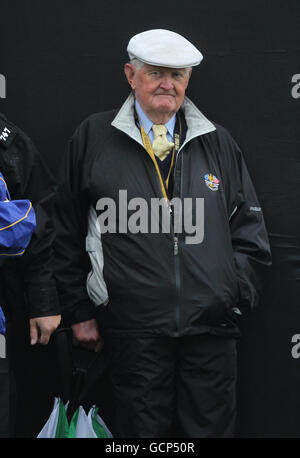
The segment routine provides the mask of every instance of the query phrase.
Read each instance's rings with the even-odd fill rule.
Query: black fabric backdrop
[[[300,360],[292,357],[292,336],[300,332],[299,282],[300,278],[299,220],[300,150],[299,115],[300,99],[292,97],[292,76],[300,73],[300,3],[296,0],[277,1],[265,0],[211,0],[175,2],[169,0],[148,2],[133,0],[129,2],[89,0],[37,1],[0,0],[0,74],[4,74],[7,84],[6,99],[0,99],[0,110],[30,135],[52,171],[56,173],[68,139],[78,124],[90,113],[120,106],[130,91],[123,73],[123,65],[127,60],[126,47],[130,36],[150,28],[167,28],[182,34],[193,42],[204,53],[204,61],[194,71],[187,94],[208,118],[225,126],[242,148],[263,209],[272,247],[273,265],[259,308],[242,320],[243,337],[239,345],[238,437],[300,437]],[[50,411],[58,382],[53,348],[29,348],[25,323],[21,314],[14,326],[14,359],[19,397],[16,436],[31,436],[37,434]]]

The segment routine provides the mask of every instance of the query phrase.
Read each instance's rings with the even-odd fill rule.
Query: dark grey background
[[[241,321],[243,336],[239,346],[240,361],[238,435],[244,437],[300,437],[300,360],[291,358],[292,336],[300,332],[299,282],[300,278],[299,219],[300,151],[299,114],[300,100],[292,97],[292,76],[300,72],[299,50],[300,4],[298,0],[246,0],[158,1],[132,1],[67,0],[37,1],[0,0],[0,73],[5,75],[7,82],[7,99],[0,99],[0,110],[30,135],[52,171],[55,175],[69,137],[80,122],[91,113],[120,106],[130,91],[123,73],[123,66],[127,59],[126,48],[129,38],[139,32],[152,28],[167,28],[182,34],[193,42],[204,54],[204,61],[194,71],[187,94],[208,118],[227,127],[242,149],[263,208],[272,248],[273,267],[259,308]],[[51,348],[27,349],[25,328],[21,321],[16,330],[16,368],[19,384],[17,435],[28,436],[38,433],[52,406],[54,392],[58,382]],[[36,406],[28,410],[33,398]]]

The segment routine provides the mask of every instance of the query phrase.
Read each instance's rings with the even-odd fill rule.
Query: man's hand
[[[61,315],[53,315],[55,316],[38,317],[30,319],[30,329],[31,345],[35,345],[37,343],[44,345],[48,344],[51,335],[56,329],[59,325],[61,321]]]
[[[104,344],[102,339],[99,333],[97,322],[94,318],[93,319],[78,323],[72,325],[73,337],[74,335],[73,341],[74,345],[77,345],[92,351],[99,352],[101,351]]]

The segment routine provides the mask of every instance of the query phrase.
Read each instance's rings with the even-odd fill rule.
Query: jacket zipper
[[[175,275],[175,288],[177,300],[175,306],[175,335],[178,336],[180,332],[180,306],[179,299],[181,286],[180,271],[179,246],[179,239],[178,235],[176,235],[174,231],[174,227],[171,213],[173,212],[169,205],[170,217],[170,227],[172,232],[173,238],[173,251],[174,255]],[[173,190],[175,187],[175,175],[177,163],[178,156],[181,151],[178,151],[175,162],[174,167],[174,177]],[[156,171],[155,167],[154,167],[155,171],[156,181],[159,186],[160,192],[164,198],[163,193],[161,193],[161,189],[158,175]],[[180,183],[180,198],[181,194],[181,187],[182,183]],[[181,182],[182,180],[182,169],[181,171]],[[154,165],[152,159],[151,161],[153,165]]]
[[[176,331],[175,331],[177,336],[179,335],[180,327],[180,305],[179,301],[180,293],[181,282],[180,277],[180,261],[179,256],[178,241],[178,237],[174,235],[174,253],[175,275],[175,283],[176,293],[175,314],[175,319]]]
[[[180,295],[181,285],[180,268],[179,245],[179,239],[178,234],[175,234],[173,229],[174,239],[174,256],[175,278],[176,297],[175,310],[175,315],[176,335],[180,335]],[[178,151],[175,162],[174,167],[174,175],[173,189],[176,189],[175,185],[176,175],[176,170],[177,162],[180,152]],[[179,198],[181,198],[182,192],[181,193],[182,181],[182,169],[181,167],[180,179],[180,183]]]

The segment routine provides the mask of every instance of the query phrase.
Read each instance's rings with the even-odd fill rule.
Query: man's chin
[[[168,104],[164,103],[166,104],[157,104],[156,108],[155,106],[155,111],[159,112],[160,113],[169,113],[177,110],[174,104]]]

